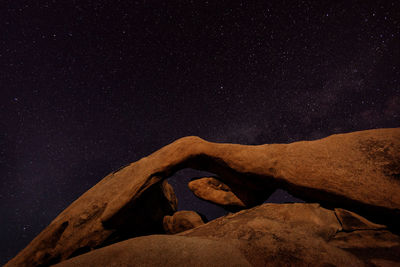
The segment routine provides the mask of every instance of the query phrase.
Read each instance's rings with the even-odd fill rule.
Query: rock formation
[[[198,198],[209,201],[216,204],[223,206],[229,210],[236,209],[241,209],[246,207],[242,200],[237,197],[230,187],[217,179],[212,177],[205,177],[203,178],[194,180],[188,183],[188,187]]]
[[[297,142],[289,144],[270,144],[255,146],[231,144],[210,143],[198,137],[188,137],[182,138],[106,177],[75,201],[52,221],[50,225],[5,266],[28,266],[49,265],[109,244],[140,235],[162,233],[162,218],[166,215],[173,214],[176,208],[176,201],[170,188],[164,180],[179,170],[187,167],[215,173],[222,182],[229,186],[238,198],[248,207],[262,203],[277,188],[283,188],[294,196],[329,207],[344,208],[358,213],[377,223],[388,225],[389,229],[395,229],[400,222],[400,128],[371,130],[333,135],[319,140]],[[287,229],[288,233],[298,231],[293,227]],[[285,250],[286,255],[295,251]],[[246,197],[252,195],[257,196],[253,199]],[[281,253],[279,249],[273,253]]]
[[[173,190],[166,180],[164,182],[155,184],[148,188],[137,200],[137,205],[133,206],[126,205],[114,218],[106,227],[99,219],[107,204],[107,200],[110,199],[113,191],[110,184],[110,191],[107,190],[107,185],[100,190],[93,190],[96,186],[92,188],[92,194],[85,194],[72,204],[65,210],[23,250],[16,257],[6,264],[6,266],[45,266],[53,264],[65,259],[73,257],[87,252],[91,250],[117,242],[131,237],[144,235],[152,233],[164,233],[163,228],[163,216],[172,214],[176,211],[177,201]],[[100,183],[104,182],[111,178],[116,173],[112,173],[105,178]]]
[[[170,234],[174,234],[182,232],[199,226],[204,224],[204,223],[201,217],[197,212],[191,211],[179,211],[170,216],[168,216],[168,215],[164,217],[163,222],[165,233]]]
[[[61,267],[87,267],[110,266],[169,266],[173,267],[184,266],[237,266],[251,266],[244,256],[240,252],[240,250],[233,245],[228,243],[210,239],[198,238],[197,237],[189,238],[181,236],[169,235],[152,235],[131,239],[111,245],[60,263],[54,266]],[[227,261],[233,264],[227,265]]]
[[[380,226],[375,228],[374,224],[358,215],[353,221],[350,217],[355,213],[347,213],[346,226],[347,228],[358,227],[360,219],[368,225],[364,230],[344,231],[343,222],[338,219],[337,212],[323,208],[316,204],[266,204],[250,209],[241,211],[215,220],[191,230],[186,231],[175,236],[157,235],[135,238],[97,250],[60,263],[57,267],[110,266],[109,262],[117,266],[265,266],[386,266],[400,266],[400,237],[391,233]]]

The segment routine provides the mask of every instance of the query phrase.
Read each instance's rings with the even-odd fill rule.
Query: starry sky
[[[332,134],[376,128],[400,126],[400,48],[400,1],[173,1],[61,0],[43,1],[2,0],[0,6],[0,263],[4,263],[30,242],[43,228],[74,200],[113,170],[134,161],[183,136],[196,135],[210,141],[249,144],[278,143],[318,139]],[[224,213],[221,209],[197,200],[187,192],[186,183],[191,176],[205,173],[183,170],[170,179],[180,201],[180,209],[196,209],[212,219]],[[296,200],[280,190],[269,201],[281,202]]]

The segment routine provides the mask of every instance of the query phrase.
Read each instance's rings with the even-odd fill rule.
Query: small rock
[[[163,224],[165,232],[169,234],[174,234],[182,232],[199,226],[204,224],[203,220],[202,219],[199,214],[193,211],[179,211],[170,216],[165,216],[163,220]]]
[[[387,228],[386,227],[385,225],[376,224],[371,222],[357,214],[353,212],[343,209],[339,208],[335,208],[335,213],[338,219],[342,225],[342,227],[344,231],[365,230],[374,229],[374,230]]]

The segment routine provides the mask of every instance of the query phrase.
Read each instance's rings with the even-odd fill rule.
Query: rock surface
[[[215,173],[226,184],[230,187],[253,193],[266,199],[277,187],[285,189],[293,196],[331,206],[350,209],[362,215],[381,220],[375,222],[389,224],[395,227],[400,224],[400,128],[380,129],[333,135],[320,140],[295,142],[290,144],[270,144],[254,146],[212,143],[197,137],[188,137],[182,138],[106,177],[76,200],[66,209],[23,250],[5,266],[29,266],[46,265],[64,260],[71,256],[108,244],[134,236],[158,232],[162,218],[169,213],[173,213],[172,201],[160,193],[161,181],[181,169],[188,167]],[[148,208],[149,203],[157,204],[154,210]],[[153,199],[152,194],[158,196]]]
[[[179,211],[170,216],[168,216],[168,215],[164,217],[163,222],[164,229],[167,234],[174,234],[182,232],[199,226],[204,224],[204,223],[201,217],[197,212],[191,211]]]
[[[107,203],[104,201],[112,197],[106,189],[97,191],[92,194],[82,196],[85,202],[79,201],[75,201],[65,210],[23,250],[19,253],[17,257],[11,260],[6,266],[47,266],[58,262],[87,252],[93,249],[111,244],[130,237],[139,236],[151,233],[163,233],[163,216],[176,212],[177,204],[177,200],[171,186],[166,181],[154,184],[137,200],[137,206],[127,206],[109,222],[109,226],[105,227],[99,219]],[[113,173],[102,180],[110,179],[116,173]]]
[[[355,220],[348,220],[348,227],[357,226],[360,218],[370,227],[366,230],[358,230],[344,233],[341,222],[337,218],[336,212],[321,207],[317,204],[308,204],[296,203],[294,204],[265,204],[255,208],[243,211],[217,219],[203,226],[178,234],[183,236],[208,238],[215,239],[229,243],[233,240],[239,241],[236,245],[249,262],[254,266],[370,266],[376,262],[390,262],[394,266],[400,266],[400,237],[386,230],[383,230],[381,224],[374,228],[373,223],[350,211],[347,216],[356,215]],[[351,222],[355,222],[354,226]]]
[[[181,236],[165,235],[153,235],[149,236],[139,237],[120,242],[71,259],[60,263],[54,266],[61,267],[77,267],[120,266],[174,266],[203,266],[207,267],[212,266],[251,266],[245,258],[240,252],[238,248],[233,245],[214,240],[199,238],[190,238]]]
[[[188,187],[198,198],[212,202],[212,203],[226,207],[228,209],[232,208],[234,209],[245,208],[246,206],[241,199],[240,199],[234,194],[229,186],[218,180],[212,177],[206,177],[198,179],[189,182]]]
[[[175,236],[162,236],[158,235],[134,238],[100,249],[91,252],[63,262],[57,266],[61,267],[78,266],[217,266],[379,266],[385,263],[397,267],[400,263],[400,237],[380,228],[347,232],[343,232],[341,224],[334,211],[323,208],[316,204],[298,204],[266,204],[217,219],[206,224],[179,234]],[[362,218],[372,226],[374,224]],[[354,214],[350,212],[347,216]]]

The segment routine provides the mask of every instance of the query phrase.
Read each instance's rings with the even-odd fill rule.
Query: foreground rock
[[[165,216],[163,220],[164,229],[167,234],[174,234],[182,232],[199,226],[204,224],[203,220],[199,214],[193,211],[179,211],[170,216]]]
[[[84,195],[77,201],[74,202],[65,210],[43,231],[23,250],[19,253],[17,257],[10,261],[6,266],[45,266],[57,263],[62,260],[76,256],[87,252],[93,249],[111,244],[132,237],[153,233],[164,233],[163,228],[163,217],[175,213],[177,206],[177,200],[171,186],[166,181],[152,185],[137,201],[137,205],[133,206],[127,205],[110,221],[108,226],[104,226],[99,219],[106,206],[107,200],[112,198],[112,185],[109,192],[106,186],[93,190],[91,194]],[[102,180],[106,183],[116,173],[113,173]]]
[[[265,199],[278,187],[285,189],[293,196],[335,207],[343,207],[364,215],[395,227],[400,223],[400,128],[371,130],[330,136],[321,140],[296,142],[291,144],[269,144],[257,146],[211,143],[197,137],[185,137],[124,168],[117,172],[110,174],[74,202],[66,209],[22,251],[5,266],[29,266],[46,265],[64,260],[71,256],[134,236],[161,231],[162,218],[173,210],[173,201],[168,201],[164,194],[153,193],[163,191],[161,181],[180,169],[188,167],[215,173],[228,186],[250,192]],[[157,204],[154,210],[147,208],[148,202]],[[156,196],[155,200],[151,197],[152,193]],[[163,203],[158,209],[158,203]]]
[[[103,248],[94,251],[63,262],[54,266],[61,267],[80,267],[117,266],[179,266],[228,266],[226,263],[233,263],[228,265],[231,266],[251,266],[245,258],[240,252],[238,248],[225,242],[221,242],[213,240],[200,238],[189,238],[180,236],[166,235],[153,235],[151,236],[139,237],[120,242],[116,244]],[[226,258],[228,254],[230,258]]]
[[[189,182],[188,187],[198,198],[209,201],[216,204],[224,207],[229,210],[230,209],[242,209],[246,206],[241,199],[234,194],[229,186],[218,180],[212,177],[206,177],[198,179]]]
[[[220,218],[191,230],[181,233],[176,236],[151,236],[135,238],[115,244],[63,262],[57,266],[61,267],[78,266],[251,266],[386,266],[398,266],[400,262],[400,237],[378,227],[374,229],[374,224],[354,213],[347,214],[347,227],[352,227],[351,221],[357,226],[360,218],[370,227],[366,230],[360,230],[349,232],[343,232],[342,223],[337,219],[335,211],[322,208],[317,204],[299,204],[267,204]],[[354,220],[350,219],[351,215],[357,216]]]
[[[378,262],[385,262],[395,266],[400,265],[400,237],[386,230],[382,230],[383,225],[377,225],[358,215],[351,212],[347,213],[347,219],[344,221],[338,220],[337,212],[320,207],[319,204],[310,204],[297,203],[293,204],[265,204],[261,206],[217,219],[201,227],[179,234],[190,237],[215,238],[222,240],[239,240],[240,244],[238,246],[242,253],[251,264],[255,266],[345,266],[369,266]],[[363,230],[344,232],[343,225],[346,229],[357,228],[360,224],[360,219],[366,225]],[[346,211],[340,208],[342,214]],[[352,214],[356,217],[351,219]]]

